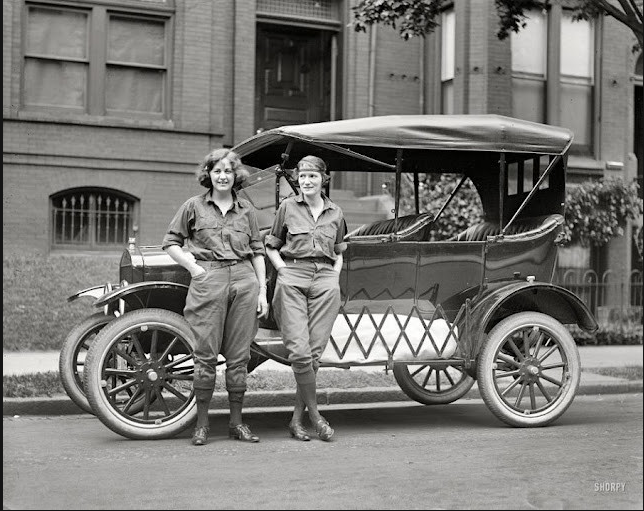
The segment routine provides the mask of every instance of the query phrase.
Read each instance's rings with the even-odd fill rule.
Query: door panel
[[[269,129],[283,125],[316,122],[328,119],[328,75],[324,68],[329,66],[326,61],[330,59],[329,38],[324,32],[284,27],[260,26],[258,27],[257,46],[257,71],[255,121],[255,129]]]

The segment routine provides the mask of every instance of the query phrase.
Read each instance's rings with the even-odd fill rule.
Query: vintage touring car
[[[450,403],[466,395],[476,380],[482,398],[495,417],[514,427],[545,426],[560,417],[574,400],[580,379],[580,361],[576,345],[565,324],[575,324],[590,332],[597,328],[596,320],[577,296],[552,283],[564,219],[567,154],[573,137],[569,130],[496,115],[402,115],[325,122],[282,127],[259,133],[234,147],[252,175],[239,194],[255,204],[262,229],[270,228],[279,201],[298,192],[291,170],[302,156],[312,154],[323,157],[332,173],[386,173],[393,189],[393,218],[363,225],[348,232],[341,283],[342,303],[321,366],[351,368],[374,364],[392,369],[398,385],[412,399],[428,405]],[[119,435],[137,439],[154,439],[171,437],[191,426],[197,415],[191,384],[193,365],[192,337],[182,314],[190,276],[157,246],[141,248],[132,242],[121,257],[119,282],[82,291],[69,298],[91,296],[100,312],[84,320],[69,333],[61,352],[61,377],[70,397]],[[478,193],[485,218],[447,239],[438,240],[434,231],[440,217],[468,180]],[[260,331],[252,347],[250,371],[269,359],[289,364],[273,315],[260,323]],[[419,177],[431,174],[457,176],[440,209],[419,212]],[[402,179],[414,184],[415,213],[401,211]],[[276,276],[267,262],[269,301]]]

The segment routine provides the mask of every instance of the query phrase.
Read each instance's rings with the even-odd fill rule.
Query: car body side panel
[[[557,247],[554,242],[558,234],[557,229],[546,234],[529,238],[514,240],[508,240],[501,238],[495,239],[487,242],[487,252],[485,268],[485,277],[488,282],[492,282],[520,278],[524,279],[528,276],[535,276],[535,281],[550,282],[552,277],[557,255]]]

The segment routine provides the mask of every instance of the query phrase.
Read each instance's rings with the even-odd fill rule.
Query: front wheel
[[[114,320],[97,335],[88,352],[85,365],[84,384],[88,400],[95,415],[111,430],[125,437],[133,439],[159,439],[173,437],[189,427],[196,418],[196,402],[192,385],[194,370],[193,344],[191,330],[182,315],[162,309],[147,308],[129,312]]]
[[[396,363],[393,369],[394,376],[399,386],[408,397],[426,405],[447,404],[457,400],[467,394],[474,384],[474,379],[470,376],[460,367],[448,365],[440,365]]]
[[[116,316],[99,313],[95,313],[74,326],[64,340],[59,357],[59,374],[62,385],[68,396],[79,408],[88,413],[93,413],[85,394],[83,382],[83,372],[86,355],[90,345],[96,336]]]
[[[573,338],[562,324],[550,316],[536,312],[524,312],[512,315],[499,322],[490,332],[478,358],[477,367],[477,380],[482,399],[494,415],[502,421],[512,426],[525,427],[545,426],[560,417],[572,403],[579,385],[581,372],[579,353]]]

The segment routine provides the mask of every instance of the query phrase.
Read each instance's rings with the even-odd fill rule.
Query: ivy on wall
[[[595,181],[587,181],[567,192],[566,202],[564,232],[566,244],[579,244],[583,246],[603,246],[613,238],[624,234],[624,229],[627,220],[635,220],[642,215],[642,202],[638,196],[638,186],[637,182],[625,183],[621,178],[608,178]]]

